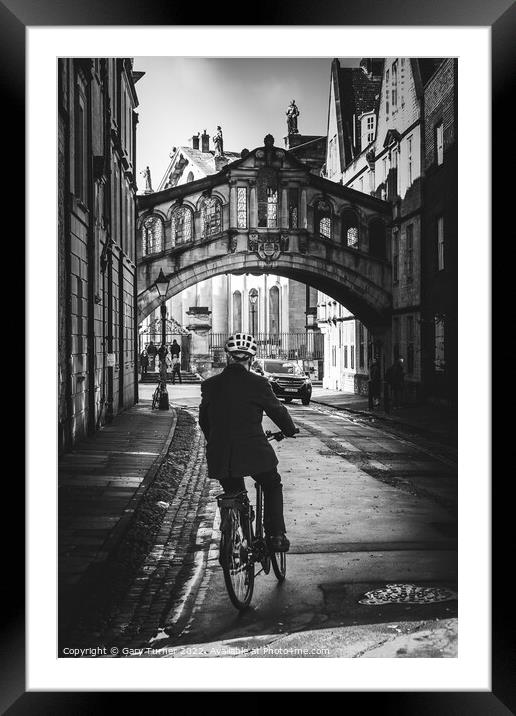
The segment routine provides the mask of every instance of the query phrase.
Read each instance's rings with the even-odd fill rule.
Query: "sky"
[[[244,147],[250,150],[263,145],[263,137],[269,133],[274,136],[276,146],[284,146],[283,138],[286,134],[286,109],[294,98],[300,111],[298,127],[301,134],[322,135],[326,133],[330,78],[331,58],[198,58],[176,57],[134,57],[134,70],[146,72],[137,84],[139,122],[137,128],[137,180],[140,193],[145,185],[141,173],[148,164],[151,172],[153,190],[156,190],[167,168],[173,147],[190,145],[190,136],[205,129],[212,138],[218,124],[222,128],[225,150],[239,153]],[[360,58],[341,58],[341,66],[359,66]]]

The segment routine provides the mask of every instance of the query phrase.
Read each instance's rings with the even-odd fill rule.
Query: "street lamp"
[[[160,312],[161,316],[161,346],[166,348],[166,299],[170,280],[165,277],[161,267],[159,274],[154,284],[161,300]],[[159,409],[165,410],[169,410],[169,399],[166,384],[167,371],[166,370],[166,355],[163,354],[162,362],[163,364],[160,368],[160,384]]]
[[[249,299],[251,306],[251,323],[252,325],[251,332],[254,338],[255,335],[255,318],[256,308],[255,308],[258,298],[258,290],[254,288],[249,291]]]

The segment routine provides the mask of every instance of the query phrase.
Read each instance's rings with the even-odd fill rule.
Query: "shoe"
[[[274,552],[285,552],[289,551],[290,543],[288,539],[285,534],[281,535],[277,535],[271,536],[267,538],[268,545],[270,550]]]

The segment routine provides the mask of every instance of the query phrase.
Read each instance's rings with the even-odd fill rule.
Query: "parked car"
[[[251,366],[251,370],[267,378],[276,396],[284,399],[286,403],[290,403],[294,399],[300,399],[303,405],[309,405],[311,399],[312,389],[312,385],[309,373],[305,373],[297,363],[293,361],[277,359],[265,359],[256,359]]]

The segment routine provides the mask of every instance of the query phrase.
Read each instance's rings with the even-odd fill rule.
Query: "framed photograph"
[[[513,73],[514,8],[414,4],[410,9],[336,9],[282,8],[251,26],[224,24],[214,8],[194,26],[177,10],[115,6],[4,2],[1,9],[13,135],[26,148],[27,318],[27,613],[12,605],[5,623],[4,709],[10,714],[99,708],[101,691],[362,691],[401,713],[506,713],[515,708],[507,615],[490,575],[502,574],[500,554],[508,536],[501,499],[490,482],[490,217],[503,192],[490,199],[491,98],[499,124]],[[254,434],[247,406],[259,404],[269,438]],[[497,508],[493,550],[490,507]]]

